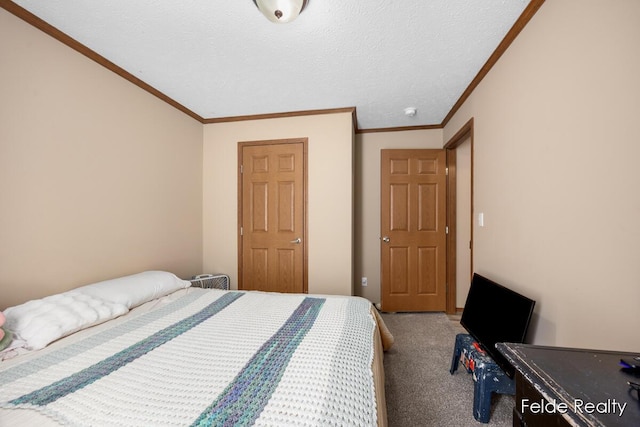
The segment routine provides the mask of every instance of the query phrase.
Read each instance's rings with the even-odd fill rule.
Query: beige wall
[[[0,308],[95,281],[148,269],[165,269],[185,277],[200,272],[202,264],[202,161],[202,125],[0,8]]]
[[[356,295],[360,295],[376,303],[380,303],[380,168],[381,164],[380,155],[380,149],[443,148],[443,132],[439,129],[433,130],[417,130],[397,132],[365,133],[356,135],[355,155],[356,159],[355,168],[356,177],[355,196],[355,249],[356,247],[354,290]],[[361,287],[361,277],[367,277],[368,287]]]
[[[474,116],[475,211],[485,213],[485,228],[474,227],[474,269],[538,300],[532,335],[535,343],[638,351],[640,340],[636,331],[640,268],[638,245],[640,238],[639,145],[633,128],[640,114],[639,2],[633,0],[605,1],[553,0],[546,3],[447,126],[442,130],[360,134],[354,139],[350,114],[302,117],[203,126],[0,9],[0,201],[0,308],[97,280],[151,268],[166,269],[185,277],[203,271],[223,271],[235,279],[237,272],[237,141],[300,137],[309,137],[309,292],[350,293],[352,279],[356,279],[355,293],[379,302],[379,149],[384,148],[438,148]],[[369,277],[369,288],[359,287],[361,276]]]
[[[224,123],[206,125],[204,131],[203,190],[204,272],[223,272],[231,277],[232,287],[236,288],[238,267],[237,254],[237,142],[307,137],[308,141],[308,264],[308,292],[326,294],[352,294],[353,260],[353,128],[351,112],[342,113]]]
[[[640,114],[640,48],[640,2],[633,0],[607,1],[548,0],[444,130],[447,141],[470,117],[474,117],[475,212],[485,212],[485,228],[474,227],[474,254],[476,270],[537,299],[534,342],[540,344],[639,351],[640,347],[638,328],[638,304],[640,300],[640,190],[640,148],[637,125]]]

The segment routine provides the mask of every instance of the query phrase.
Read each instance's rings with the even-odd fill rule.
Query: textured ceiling
[[[263,17],[251,0],[183,0],[120,0],[98,1],[76,0],[15,0],[16,3],[205,119],[349,107],[356,107],[359,130],[440,124],[527,6],[530,0],[370,0],[366,1],[312,0],[297,20],[287,24],[273,24]],[[418,108],[415,117],[404,116],[405,107]]]

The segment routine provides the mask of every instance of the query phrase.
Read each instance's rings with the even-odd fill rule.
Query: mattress
[[[386,426],[382,350],[393,340],[368,300],[354,297],[228,291],[188,288],[149,302],[132,310],[126,315],[72,334],[40,350],[27,353],[0,363],[0,425],[90,425],[153,426],[212,425],[312,426],[317,425]]]

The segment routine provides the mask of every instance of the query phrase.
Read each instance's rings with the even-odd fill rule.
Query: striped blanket
[[[0,408],[28,408],[42,413],[64,425],[87,426],[249,426],[326,425],[373,426],[377,424],[375,396],[372,373],[374,323],[368,300],[351,297],[323,297],[195,289],[175,301],[122,322],[24,363],[0,370]]]

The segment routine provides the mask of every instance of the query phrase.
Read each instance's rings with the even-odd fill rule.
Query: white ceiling
[[[440,124],[526,7],[530,0],[370,0],[366,1],[312,0],[297,20],[287,24],[273,24],[262,15],[251,0],[136,0],[89,1],[85,0],[14,0],[16,3],[205,119],[349,107],[356,107],[359,129],[369,129]],[[417,107],[416,117],[406,117],[403,110],[407,107]]]

